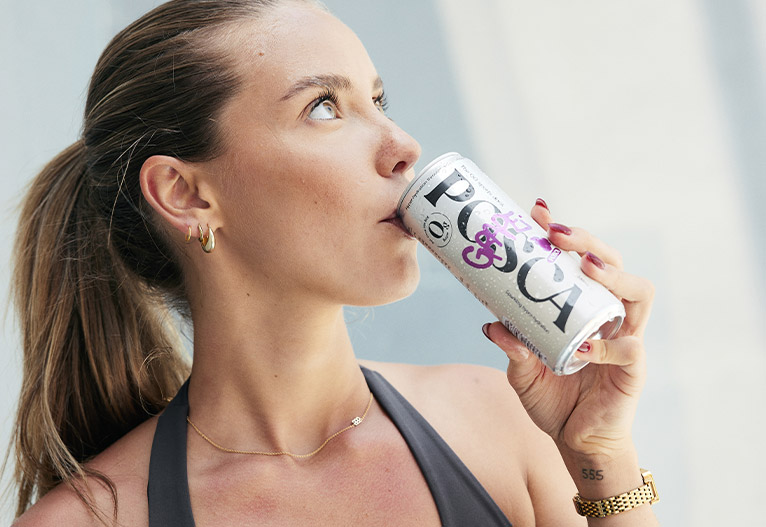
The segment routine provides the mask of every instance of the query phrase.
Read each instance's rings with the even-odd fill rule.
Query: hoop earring
[[[185,241],[187,244],[190,243],[190,242],[192,238],[192,227],[190,226],[188,226],[188,230],[187,234],[185,238]]]
[[[199,240],[201,244],[203,251],[207,253],[211,253],[215,247],[215,239],[213,231],[208,224],[208,234],[204,235],[203,228],[198,223],[199,236]]]

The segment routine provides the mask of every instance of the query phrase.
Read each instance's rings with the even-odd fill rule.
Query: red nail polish
[[[587,353],[591,351],[592,347],[590,343],[586,341],[582,343],[578,349],[579,352],[583,353]]]
[[[572,234],[572,230],[568,227],[564,225],[555,223],[549,223],[548,225],[549,229],[555,232],[560,233],[566,235],[570,235]]]
[[[486,338],[490,340],[491,342],[491,340],[488,333],[488,329],[490,325],[490,323],[485,323],[482,327],[482,331]]]
[[[605,263],[599,258],[597,256],[590,252],[586,252],[586,258],[597,267],[603,271],[606,267]]]
[[[542,198],[538,198],[536,201],[536,204],[543,207],[547,210],[550,210],[547,204]]]

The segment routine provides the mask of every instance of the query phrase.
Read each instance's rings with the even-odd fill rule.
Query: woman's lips
[[[394,213],[387,218],[381,221],[390,224],[398,228],[408,237],[412,239],[416,239],[410,233],[405,226],[401,218],[394,212]]]

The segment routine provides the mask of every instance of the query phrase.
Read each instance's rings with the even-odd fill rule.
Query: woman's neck
[[[244,305],[233,306],[229,295],[219,295],[230,300],[219,302],[208,297],[203,309],[194,310],[194,360],[189,389],[190,417],[199,428],[221,445],[242,450],[309,452],[363,411],[369,397],[369,392],[353,353],[340,306],[323,307],[274,298],[272,302],[260,295],[256,301],[243,300]]]

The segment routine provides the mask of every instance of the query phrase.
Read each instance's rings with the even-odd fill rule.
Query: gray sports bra
[[[482,486],[452,450],[427,422],[379,373],[362,368],[367,384],[379,403],[403,436],[422,472],[434,499],[443,526],[454,527],[478,526],[485,527],[511,527],[510,522]],[[188,380],[159,418],[152,445],[148,485],[149,527],[194,527],[187,477],[186,452],[188,401]]]

